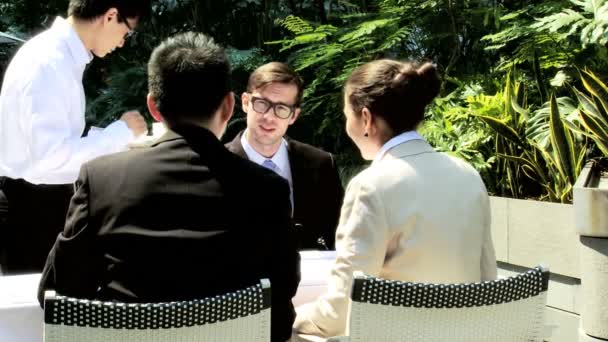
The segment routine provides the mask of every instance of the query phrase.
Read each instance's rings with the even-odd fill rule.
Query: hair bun
[[[418,75],[420,82],[420,89],[419,93],[421,97],[424,101],[426,106],[439,94],[441,83],[437,70],[436,65],[430,62],[426,62],[418,67],[416,71]]]

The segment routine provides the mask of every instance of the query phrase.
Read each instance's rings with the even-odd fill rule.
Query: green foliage
[[[532,25],[531,27],[542,31],[561,32],[559,36],[560,40],[564,40],[570,36],[579,35],[583,47],[590,44],[606,45],[608,42],[608,1],[604,0],[571,0],[569,1],[581,10],[579,11],[569,8],[563,9],[561,12],[538,19],[538,22]]]
[[[525,83],[517,79],[527,80],[517,73],[509,73],[505,79],[503,88],[492,95],[486,95],[480,86],[465,86],[457,91],[436,100],[420,132],[438,149],[466,160],[479,170],[490,193],[517,198],[532,198],[569,203],[572,199],[572,186],[582,166],[586,149],[586,139],[568,128],[577,122],[571,118],[579,113],[570,99],[551,96],[550,101],[535,109],[527,95]]]
[[[502,53],[501,60],[497,66],[499,70],[507,71],[516,66],[526,66],[531,67],[533,60],[537,58],[541,69],[559,68],[572,63],[580,48],[570,49],[568,45],[559,34],[536,26],[538,17],[544,18],[548,14],[561,10],[568,2],[560,0],[548,0],[540,3],[530,2],[522,8],[515,11],[511,11],[500,17],[498,21],[501,28],[499,32],[486,35],[482,39],[490,44],[485,50],[492,51],[498,51]]]
[[[521,83],[512,83],[508,76],[506,83],[503,112],[498,118],[482,115],[478,117],[496,132],[496,151],[500,161],[496,171],[505,170],[507,180],[506,185],[512,196],[516,198],[524,198],[535,194],[530,191],[530,186],[541,185],[537,196],[542,199],[570,203],[572,199],[572,187],[582,167],[586,142],[574,139],[574,135],[565,123],[556,99],[552,94],[549,103],[549,122],[548,137],[550,142],[547,146],[539,144],[531,137],[526,134],[531,131],[528,126],[530,109]]]
[[[589,70],[583,70],[580,74],[586,93],[586,94],[576,89],[573,89],[579,102],[580,106],[579,114],[586,133],[597,145],[597,146],[605,156],[608,156],[608,87],[605,83],[601,81],[599,77]]]
[[[425,121],[419,131],[438,151],[447,153],[467,161],[477,169],[487,181],[486,184],[491,192],[496,192],[496,184],[491,175],[492,168],[496,158],[493,154],[492,131],[472,114],[477,113],[482,113],[495,117],[500,110],[500,104],[497,97],[486,96],[478,93],[482,90],[478,87],[467,86],[463,89],[458,89],[446,96],[435,100],[435,105],[428,109]]]

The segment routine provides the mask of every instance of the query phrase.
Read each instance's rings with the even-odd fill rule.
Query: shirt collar
[[[260,165],[267,159],[270,159],[281,170],[287,170],[289,163],[287,147],[287,143],[285,139],[282,139],[281,144],[277,152],[270,158],[265,157],[256,151],[249,143],[246,138],[248,132],[246,129],[241,136],[241,143],[245,152],[250,160]]]
[[[426,140],[414,130],[408,131],[400,134],[392,138],[384,144],[380,150],[377,154],[372,163],[372,166],[380,161],[389,150],[403,143],[413,140]]]
[[[58,16],[55,20],[51,28],[54,31],[59,35],[65,39],[68,46],[71,54],[74,59],[75,64],[83,66],[91,62],[93,58],[92,53],[87,49],[82,41],[72,26],[63,18]]]

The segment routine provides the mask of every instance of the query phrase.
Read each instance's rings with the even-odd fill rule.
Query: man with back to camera
[[[67,19],[58,16],[50,28],[34,37],[21,47],[7,68],[0,96],[0,243],[0,264],[3,272],[9,274],[41,271],[48,253],[57,235],[63,228],[68,205],[81,164],[98,156],[123,150],[133,138],[146,132],[146,123],[138,111],[125,112],[119,120],[111,124],[98,134],[82,137],[85,126],[85,97],[82,81],[84,69],[94,56],[103,57],[122,46],[142,17],[150,11],[150,0],[70,0]]]
[[[295,315],[291,300],[296,292],[299,281],[299,261],[290,215],[289,188],[286,181],[274,173],[231,153],[219,141],[233,112],[234,95],[230,90],[230,67],[224,50],[204,34],[186,33],[168,39],[155,49],[148,64],[149,92],[147,103],[152,116],[165,123],[169,131],[150,147],[101,157],[83,165],[69,209],[65,230],[58,238],[50,254],[41,279],[39,297],[42,305],[44,290],[53,289],[59,294],[76,297],[129,302],[157,302],[196,299],[232,291],[256,284],[262,278],[270,278],[272,295],[271,324],[272,342],[289,340]]]
[[[291,190],[291,200],[293,208],[293,218],[296,225],[300,249],[334,249],[335,234],[344,193],[334,160],[331,154],[304,143],[285,137],[288,127],[296,121],[300,114],[300,103],[302,99],[303,85],[299,75],[284,63],[272,62],[259,67],[250,75],[246,92],[241,95],[242,107],[247,116],[247,129],[236,136],[234,140],[225,145],[234,153],[275,171],[289,182]]]

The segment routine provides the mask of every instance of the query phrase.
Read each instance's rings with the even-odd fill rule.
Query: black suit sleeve
[[[333,155],[330,155],[325,164],[323,174],[326,176],[322,178],[323,185],[325,202],[323,206],[321,206],[325,211],[323,214],[324,219],[322,235],[325,240],[327,247],[332,250],[335,249],[335,234],[337,226],[339,222],[340,214],[344,195],[344,191],[335,161]]]
[[[67,215],[66,224],[63,232],[59,234],[44,266],[38,291],[38,299],[42,307],[44,303],[44,291],[49,290],[55,290],[58,294],[80,298],[94,298],[100,282],[99,278],[102,259],[98,254],[98,250],[94,239],[98,230],[92,223],[89,202],[90,194],[87,169],[85,164],[81,169],[76,185],[75,193],[71,200]]]
[[[267,219],[269,226],[273,233],[273,247],[277,253],[273,253],[271,276],[272,309],[271,314],[271,334],[273,342],[285,341],[291,337],[292,326],[295,319],[295,312],[291,300],[295,296],[300,280],[300,257],[298,252],[294,229],[291,218],[291,210],[289,196],[289,186],[281,179],[279,196],[270,202],[269,214]]]

